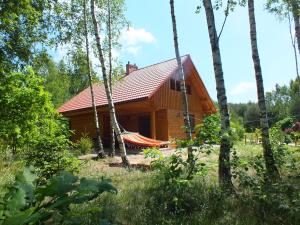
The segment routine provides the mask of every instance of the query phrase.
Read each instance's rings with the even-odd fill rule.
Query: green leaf
[[[35,182],[36,178],[37,180],[37,176],[32,172],[33,170],[33,168],[25,168],[24,171],[19,173],[16,177],[16,187],[21,189],[25,191],[26,195],[26,199],[27,198],[29,202],[33,202],[35,198],[34,196]]]
[[[52,197],[59,196],[63,196],[70,191],[74,189],[75,182],[79,179],[78,178],[69,172],[63,171],[58,175],[54,177],[48,182],[46,186],[37,189],[37,192],[39,200],[40,200],[47,196]]]
[[[22,225],[27,223],[28,222],[27,220],[33,212],[34,210],[34,208],[29,208],[29,209],[22,212],[17,212],[19,213],[14,214],[10,217],[7,217],[4,221],[3,225]]]
[[[6,206],[9,211],[10,214],[13,214],[24,207],[26,204],[26,192],[22,189],[18,189],[11,193],[10,192],[7,200],[7,206]]]
[[[96,180],[92,180],[84,178],[83,177],[80,181],[80,185],[78,186],[77,191],[81,193],[92,192],[98,192],[99,188],[98,187],[98,182]]]

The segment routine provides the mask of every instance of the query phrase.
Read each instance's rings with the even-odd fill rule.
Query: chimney
[[[129,61],[126,65],[126,75],[128,75],[133,72],[137,70],[138,70],[138,68],[136,64],[130,64],[130,63]]]

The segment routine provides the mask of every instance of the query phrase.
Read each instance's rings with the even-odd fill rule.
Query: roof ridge
[[[165,63],[169,61],[175,60],[176,58],[177,57],[170,59],[166,60],[156,63],[150,65],[140,68],[139,68],[136,70],[135,70],[131,73],[129,75],[136,71],[140,70],[153,66],[160,64]],[[190,54],[185,54],[180,57],[182,58],[188,56],[190,56]]]

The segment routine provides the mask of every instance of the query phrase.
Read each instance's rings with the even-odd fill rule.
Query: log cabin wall
[[[74,133],[72,136],[72,141],[78,140],[84,134],[88,134],[88,136],[93,137],[97,136],[96,135],[94,119],[94,115],[90,112],[91,113],[88,113],[77,115],[70,117],[70,128]],[[103,114],[99,114],[100,130],[101,135],[103,138],[103,125],[102,127],[103,121]]]
[[[168,130],[169,124],[167,110],[165,109],[157,111],[156,110],[155,117],[156,117],[155,121],[156,127],[156,139],[164,141],[168,141],[169,139],[169,128]]]
[[[170,84],[172,79],[168,79],[159,89],[152,97],[153,104],[156,110],[160,110],[164,109],[166,113],[164,118],[159,118],[162,116],[156,113],[157,117],[160,121],[160,123],[157,123],[157,131],[161,132],[160,131],[164,127],[168,129],[167,131],[161,131],[164,133],[162,137],[165,139],[167,134],[167,139],[180,138],[185,138],[186,136],[184,131],[182,128],[184,124],[183,122],[182,99],[181,92],[176,90],[172,90]],[[203,90],[197,79],[198,74],[192,67],[187,67],[191,69],[188,70],[186,65],[185,69],[186,79],[186,85],[190,90],[190,94],[188,94],[189,113],[195,117],[195,124],[199,124],[202,120],[204,115],[203,107],[204,109],[206,105],[206,99],[202,96]]]
[[[183,119],[183,115],[182,111],[178,110],[167,110],[168,124],[168,139],[171,140],[175,138],[177,138],[181,139],[186,138],[186,135],[183,128],[184,124]],[[201,119],[203,115],[200,113],[194,112],[190,112],[190,114],[194,116],[195,120],[195,125],[201,123]],[[195,136],[195,132],[191,135]]]
[[[184,69],[186,77],[186,86],[190,88],[190,94],[188,94],[189,111],[203,114],[203,107],[205,107],[208,99],[203,96],[205,96],[203,88],[199,80],[197,71],[191,65],[187,63],[187,65],[184,65]],[[155,93],[151,98],[156,109],[173,109],[182,110],[182,101],[181,92],[176,90],[172,90],[170,84],[172,79],[168,78],[164,83]],[[179,80],[178,79],[175,74],[170,78]]]

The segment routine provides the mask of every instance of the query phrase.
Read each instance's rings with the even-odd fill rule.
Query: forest
[[[217,99],[213,101],[218,112],[206,116],[193,127],[189,112],[188,93],[180,50],[183,43],[179,43],[181,34],[177,27],[178,22],[176,0],[169,0],[169,11],[164,12],[169,15],[169,25],[173,32],[171,41],[178,69],[182,110],[181,120],[184,125],[177,128],[184,131],[186,137],[170,140],[172,148],[165,150],[155,147],[140,148],[138,153],[132,154],[125,144],[113,97],[113,87],[122,77],[125,72],[122,62],[114,53],[114,49],[123,49],[120,40],[121,31],[130,27],[130,22],[126,17],[126,0],[0,0],[0,225],[64,224],[177,225],[223,225],[227,224],[244,225],[270,224],[275,225],[300,225],[300,78],[298,61],[300,52],[300,0],[200,0],[192,13],[205,15],[206,30],[208,34],[213,74],[209,75],[214,81]],[[221,57],[222,47],[221,40],[227,24],[227,18],[239,8],[247,8],[249,34],[248,39],[250,48],[257,101],[245,103],[229,103],[225,84],[230,83],[224,76],[224,62]],[[293,79],[287,84],[278,84],[270,91],[265,91],[264,80],[264,66],[260,59],[259,34],[256,25],[256,4],[263,4],[265,11],[289,24],[290,45],[293,50]],[[91,98],[91,108],[96,138],[92,139],[87,133],[77,140],[73,141],[69,121],[56,109],[88,87]],[[110,117],[111,146],[105,148],[100,133],[101,123],[97,106],[97,97],[94,84],[103,84]],[[66,57],[57,61],[51,51],[62,45],[70,46]],[[222,15],[222,28],[216,27],[216,17]],[[97,59],[98,66],[93,65],[93,58]]]

